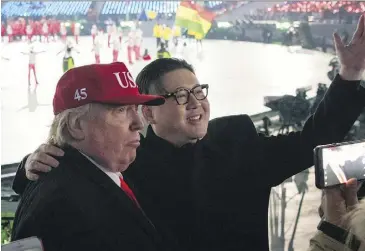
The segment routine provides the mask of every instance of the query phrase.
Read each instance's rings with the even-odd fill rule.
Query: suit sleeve
[[[18,195],[22,195],[24,191],[27,186],[31,181],[27,179],[25,169],[25,165],[26,161],[29,156],[30,155],[26,155],[20,163],[17,170],[12,186],[12,188]]]
[[[70,202],[64,191],[54,190],[51,183],[48,187],[55,196],[44,198],[37,197],[31,199],[32,203],[22,209],[23,214],[15,230],[15,234],[11,240],[16,240],[32,236],[36,236],[41,239],[43,246],[45,250],[60,251],[76,251],[85,250],[96,251],[103,250],[107,245],[102,238],[98,238],[96,234],[97,230],[93,228],[89,222],[83,221],[82,213],[78,210],[77,206]],[[36,189],[34,192],[36,194],[43,193]]]
[[[290,133],[289,135],[281,135],[273,137],[260,137],[264,147],[264,171],[267,178],[267,182],[272,186],[278,185],[286,179],[312,166],[314,161],[313,150],[317,145],[328,144],[342,141],[360,114],[365,105],[365,89],[360,86],[360,81],[346,81],[337,75],[317,109],[315,113],[307,120],[301,132]]]

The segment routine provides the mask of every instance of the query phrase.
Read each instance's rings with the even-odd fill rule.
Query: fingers
[[[46,153],[36,153],[31,161],[30,160],[29,166],[27,170],[33,172],[33,173],[42,172],[49,172],[51,169],[51,167],[56,167],[60,164],[59,163],[57,160],[50,156],[45,154]]]
[[[26,172],[26,176],[29,180],[34,181],[35,181],[39,179],[39,175],[35,174],[31,172]]]
[[[337,188],[324,189],[325,193],[323,200],[322,206],[324,213],[324,215],[327,221],[335,225],[339,225],[340,224],[343,217],[346,213],[346,211],[347,213],[345,200],[341,194],[341,190],[337,187]]]
[[[48,144],[43,144],[35,151],[38,152],[43,152],[47,154],[50,154],[54,156],[63,156],[64,154],[64,152],[59,148],[55,146]]]
[[[357,28],[352,39],[351,43],[354,44],[358,43],[364,36],[364,29],[365,31],[364,25],[365,27],[364,15],[361,15],[361,16],[358,23]]]
[[[346,184],[346,188],[344,193],[346,204],[350,211],[354,206],[356,206],[358,204],[358,200],[357,193],[358,187],[357,180],[355,179],[350,179]]]
[[[338,187],[334,187],[332,188],[324,189],[324,197],[326,198],[326,202],[329,203],[334,203],[342,201],[343,199],[342,193],[340,188]]]
[[[54,146],[46,144],[43,144],[33,153],[29,156],[25,164],[26,174],[27,178],[30,180],[37,180],[39,177],[39,173],[49,172],[50,171],[52,167],[57,167],[60,163],[53,157],[50,155],[57,156],[63,156],[64,152],[60,149]]]
[[[340,188],[339,187],[335,187],[333,188],[329,188],[324,190],[324,201],[323,205],[325,210],[327,211],[331,211],[334,209],[336,209],[339,213],[342,212],[346,212],[346,206],[344,197]]]
[[[342,51],[343,51],[343,50],[345,46],[342,40],[338,34],[339,33],[335,33],[333,34],[334,40],[336,51],[338,53]]]

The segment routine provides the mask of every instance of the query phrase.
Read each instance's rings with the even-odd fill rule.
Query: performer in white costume
[[[44,22],[42,26],[42,32],[44,40],[44,41],[48,43],[49,41],[49,28],[47,22]]]
[[[95,40],[98,30],[96,25],[94,24],[93,24],[91,29],[91,33],[93,41],[93,44],[95,44]]]
[[[143,32],[138,26],[135,32],[134,48],[136,60],[140,60],[141,58],[141,48],[143,40]]]
[[[108,36],[108,48],[110,48],[110,46],[112,35],[112,21],[110,20],[106,22],[106,29]]]
[[[117,33],[119,40],[120,43],[122,43],[123,31],[122,26],[118,26],[120,27],[117,27]]]
[[[133,64],[132,56],[132,52],[133,52],[135,47],[136,31],[134,27],[132,27],[128,34],[128,48],[127,46],[128,52],[127,51],[128,55],[128,58],[129,64]]]
[[[65,72],[72,68],[74,68],[75,64],[72,54],[73,51],[77,51],[75,52],[80,53],[72,44],[71,41],[67,41],[66,44],[66,45],[61,51],[57,53],[57,55],[63,52],[65,53],[63,59],[63,72]]]
[[[113,39],[112,45],[113,49],[113,62],[117,62],[118,61],[119,51],[121,48],[121,43],[120,45],[119,40],[118,38],[114,36]]]
[[[80,33],[80,23],[75,23],[74,30],[74,35],[76,43],[77,44],[78,44],[78,40]]]
[[[26,29],[26,33],[28,42],[31,42],[32,40],[33,33],[33,29],[31,25],[32,24],[27,24]]]
[[[28,71],[28,86],[32,85],[31,84],[30,81],[31,71],[33,71],[34,77],[36,84],[37,87],[39,83],[37,79],[36,72],[35,63],[36,65],[36,56],[41,53],[45,52],[46,51],[35,52],[34,47],[34,45],[31,45],[28,52],[22,52],[22,54],[27,55],[28,55],[29,60]]]
[[[67,35],[67,31],[66,27],[64,23],[61,23],[60,26],[60,33],[62,41],[66,43],[67,41],[66,42]]]
[[[8,23],[6,30],[8,37],[8,41],[9,43],[13,41],[13,30],[11,25],[9,24]]]
[[[100,64],[100,54],[101,44],[101,40],[99,36],[97,36],[94,42],[92,52],[94,52],[95,56],[95,62],[96,64]]]

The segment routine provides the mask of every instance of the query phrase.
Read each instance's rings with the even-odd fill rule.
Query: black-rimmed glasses
[[[162,96],[167,99],[167,98],[174,97],[178,105],[184,105],[189,102],[190,94],[193,94],[196,99],[199,100],[203,100],[207,98],[209,85],[208,84],[204,84],[202,85],[198,85],[191,89],[184,88],[180,88],[174,92],[163,95]]]

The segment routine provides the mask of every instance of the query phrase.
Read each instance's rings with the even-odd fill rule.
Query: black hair
[[[182,59],[172,58],[162,58],[153,61],[143,68],[136,78],[136,82],[138,86],[140,93],[145,94],[154,94],[161,95],[166,94],[163,84],[161,80],[164,75],[172,71],[180,69],[186,69],[195,74],[194,67]]]

